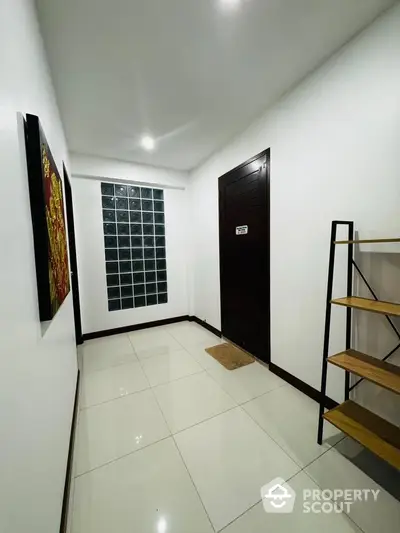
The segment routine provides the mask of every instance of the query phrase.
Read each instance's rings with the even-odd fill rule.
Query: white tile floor
[[[69,519],[69,533],[209,533],[222,530],[226,533],[304,532],[349,533],[399,532],[400,503],[353,463],[361,452],[350,440],[350,460],[339,451],[349,442],[326,422],[325,443],[321,447],[316,444],[317,405],[257,362],[234,371],[227,371],[203,350],[222,341],[195,323],[185,322],[87,342],[82,349],[82,380]],[[299,497],[292,514],[266,514],[261,502],[260,487],[277,477],[283,477],[299,495],[304,489],[331,488],[381,488],[378,503],[355,503],[347,514],[304,514]]]

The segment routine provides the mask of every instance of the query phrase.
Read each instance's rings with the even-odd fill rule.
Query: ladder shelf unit
[[[318,443],[322,445],[324,420],[328,421],[394,467],[400,470],[400,428],[392,424],[349,399],[351,391],[364,379],[395,393],[400,395],[400,367],[385,361],[400,348],[400,334],[390,316],[400,316],[400,304],[379,300],[353,258],[353,245],[359,243],[373,243],[400,242],[400,238],[364,240],[354,240],[354,221],[333,221],[331,233],[324,338],[318,430]],[[397,336],[399,344],[381,360],[351,348],[352,308],[384,315]],[[331,313],[332,304],[346,307],[346,346],[344,352],[329,356],[329,348]],[[327,375],[330,363],[345,370],[345,401],[333,409],[325,412]],[[348,246],[347,267],[347,296],[340,298],[332,299],[333,282],[336,245],[344,244]],[[371,299],[353,296],[353,268],[357,271],[367,286],[373,298]],[[348,240],[336,241],[337,228],[340,224],[348,227]],[[350,373],[357,375],[360,379],[350,386]]]

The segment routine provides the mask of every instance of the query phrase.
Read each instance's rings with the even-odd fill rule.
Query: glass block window
[[[120,310],[167,303],[168,299],[167,288],[166,248],[165,235],[164,194],[163,190],[121,184],[101,183],[103,221],[105,254],[105,263],[109,311]]]

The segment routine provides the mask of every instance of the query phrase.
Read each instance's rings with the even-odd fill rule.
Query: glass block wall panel
[[[106,279],[109,311],[121,310],[152,305],[164,304],[168,302],[165,227],[164,202],[164,190],[120,184],[101,183]]]

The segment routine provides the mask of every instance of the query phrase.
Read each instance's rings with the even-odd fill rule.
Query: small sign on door
[[[236,229],[236,235],[244,235],[248,234],[248,227],[247,225],[243,225],[241,226],[237,226]]]

